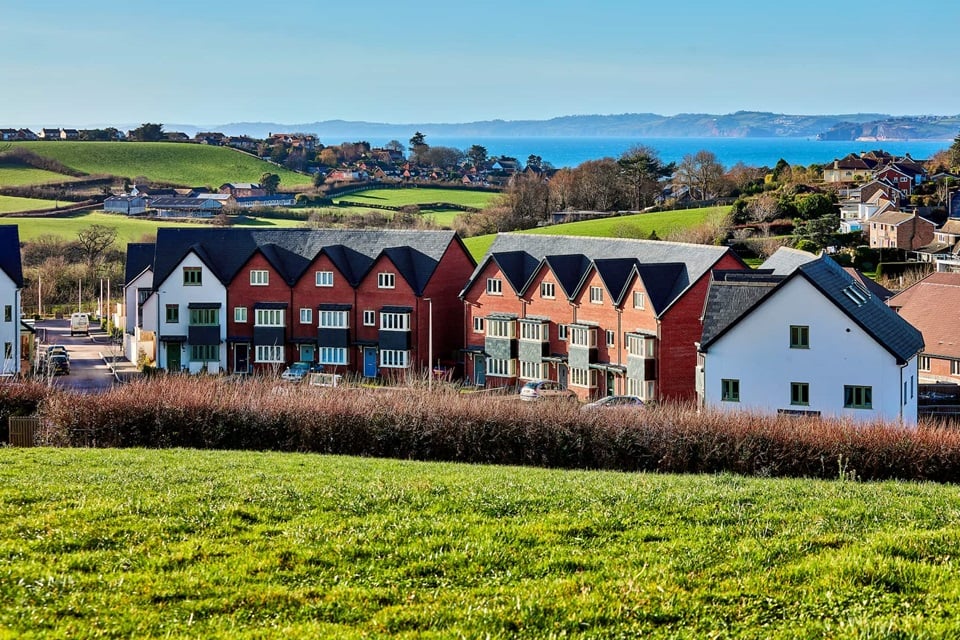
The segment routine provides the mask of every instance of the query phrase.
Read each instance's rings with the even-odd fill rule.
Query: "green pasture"
[[[729,207],[710,207],[694,209],[637,214],[550,225],[522,231],[534,234],[648,239],[654,231],[659,239],[664,239],[672,232],[700,225],[717,215],[724,215],[729,211]],[[494,234],[471,237],[464,239],[465,245],[476,260],[482,259],[495,239]]]
[[[57,201],[0,195],[0,214],[15,212],[38,211],[36,210],[52,209],[57,205]],[[8,222],[9,218],[0,218],[0,224]]]
[[[209,221],[193,223],[178,221],[161,221],[136,218],[97,212],[59,218],[31,218],[7,216],[0,219],[1,224],[19,224],[20,241],[30,241],[44,235],[53,235],[68,240],[75,240],[79,231],[94,224],[107,226],[117,229],[117,241],[122,247],[131,242],[139,242],[146,236],[155,236],[158,227],[180,227],[201,224],[209,225]],[[295,227],[300,225],[300,221],[278,219],[250,218],[239,222],[239,226],[286,227]]]
[[[55,142],[20,142],[11,144],[22,146],[39,155],[52,158],[71,168],[90,174],[106,174],[131,178],[145,176],[153,181],[190,186],[209,186],[215,188],[226,182],[257,182],[263,172],[275,173],[281,177],[280,188],[307,185],[311,184],[312,177],[295,173],[230,148],[193,144],[123,142],[83,142],[59,141]]]
[[[383,215],[387,219],[393,219],[394,211],[387,210],[348,206],[335,206],[303,209],[297,211],[303,211],[310,215],[317,215],[322,221],[323,217],[341,216],[345,217],[366,215],[372,213]],[[453,225],[455,218],[463,213],[462,211],[441,210],[429,208],[422,208],[419,216],[425,219],[430,218],[438,227],[449,228]]]
[[[0,449],[0,632],[4,637],[401,638],[945,638],[960,634],[960,573],[954,569],[960,548],[960,497],[956,487],[914,483],[751,479],[735,476],[671,476],[427,463],[296,454],[177,450],[15,449]]]
[[[468,190],[421,188],[417,187],[400,189],[374,189],[362,191],[334,198],[336,202],[343,200],[362,204],[366,203],[389,206],[397,206],[418,205],[426,203],[445,203],[474,208],[481,209],[487,206],[500,195],[499,193]]]
[[[70,176],[26,166],[12,166],[0,164],[0,187],[11,186],[37,185],[41,184],[67,182],[77,179]]]

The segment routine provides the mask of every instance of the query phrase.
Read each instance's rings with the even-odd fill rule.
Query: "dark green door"
[[[173,373],[180,372],[181,368],[181,347],[180,343],[167,343],[167,371]]]

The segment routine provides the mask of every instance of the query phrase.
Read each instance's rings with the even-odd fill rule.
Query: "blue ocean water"
[[[886,141],[879,142],[857,141],[822,141],[800,138],[617,138],[595,137],[532,137],[498,138],[433,137],[427,136],[428,144],[467,149],[474,144],[483,145],[491,156],[511,156],[525,162],[529,155],[537,155],[557,168],[576,166],[585,161],[608,157],[616,158],[632,146],[642,144],[655,148],[664,162],[679,162],[685,155],[704,150],[712,151],[727,168],[739,162],[752,166],[774,166],[781,157],[792,165],[823,164],[851,153],[879,149],[898,155],[909,153],[915,159],[925,159],[937,151],[948,148],[952,144],[950,140]],[[388,140],[372,141],[375,144],[385,144]]]

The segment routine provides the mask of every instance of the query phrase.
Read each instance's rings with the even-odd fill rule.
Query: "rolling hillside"
[[[252,156],[228,148],[190,144],[118,142],[25,142],[13,143],[41,156],[50,157],[73,169],[92,175],[106,174],[131,178],[144,175],[152,181],[189,186],[207,186],[216,187],[226,182],[257,182],[263,172],[275,173],[281,177],[280,189],[311,184],[311,178],[262,161]]]

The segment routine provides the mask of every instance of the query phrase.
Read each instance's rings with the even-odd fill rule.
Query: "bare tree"
[[[103,225],[93,224],[77,233],[77,241],[81,248],[84,256],[88,264],[94,265],[102,261],[108,249],[114,245],[117,235],[117,229]]]
[[[675,180],[689,189],[691,193],[699,200],[710,200],[718,196],[722,187],[725,169],[712,152],[701,150],[694,154],[687,154],[676,168]]]

